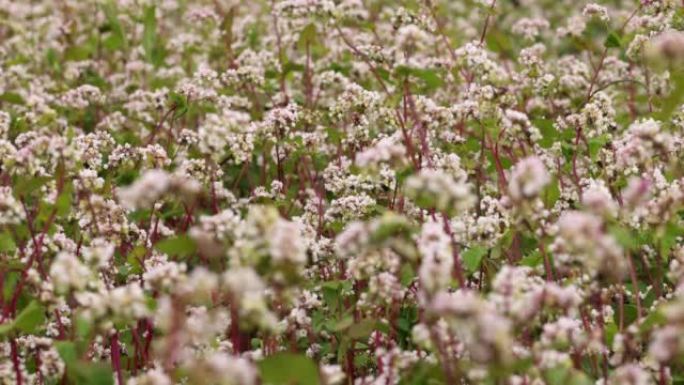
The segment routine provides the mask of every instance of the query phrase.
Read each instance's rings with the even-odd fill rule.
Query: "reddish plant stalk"
[[[112,366],[116,375],[117,381],[119,385],[124,385],[123,376],[121,365],[121,355],[118,332],[114,332],[110,338],[111,354],[111,360]]]

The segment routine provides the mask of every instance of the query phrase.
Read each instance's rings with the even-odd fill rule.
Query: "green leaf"
[[[607,346],[612,346],[614,339],[615,336],[618,332],[618,326],[613,322],[606,322],[604,329],[605,342]]]
[[[9,323],[1,324],[0,325],[0,337],[4,336],[11,332],[14,328],[14,323],[12,322],[7,322]]]
[[[279,353],[266,358],[258,364],[259,369],[263,385],[319,385],[320,381],[318,367],[312,360],[304,355],[289,353]]]
[[[57,51],[53,48],[49,48],[46,53],[46,60],[48,67],[55,71],[60,71],[61,69],[60,60]]]
[[[684,70],[678,70],[676,71],[672,70],[670,76],[670,81],[674,86],[670,94],[664,99],[659,112],[655,114],[658,119],[662,121],[667,121],[684,100]]]
[[[605,47],[608,48],[620,48],[621,46],[621,40],[619,36],[614,32],[611,32],[607,37],[604,43]]]
[[[163,62],[164,58],[164,50],[159,37],[157,30],[156,7],[152,5],[145,8],[143,16],[143,24],[144,28],[143,31],[142,44],[145,54],[147,60],[156,67],[160,66]]]
[[[19,179],[15,186],[14,191],[18,196],[22,196],[28,193],[35,191],[39,189],[44,185],[52,179],[48,177],[34,177],[32,178],[27,178]]]
[[[371,241],[374,243],[382,243],[396,235],[409,234],[412,230],[410,222],[405,217],[389,211],[384,213],[377,226],[371,234]]]
[[[228,13],[223,18],[221,25],[221,30],[223,34],[225,41],[229,42],[233,42],[233,29],[236,10],[235,12],[236,7],[231,7]],[[227,54],[231,54],[232,49],[228,44],[226,48],[228,50]]]
[[[539,266],[543,261],[543,257],[541,253],[539,251],[535,250],[535,251],[528,255],[524,257],[520,260],[519,264],[524,266],[533,267]]]
[[[377,321],[373,319],[364,319],[354,324],[349,328],[347,335],[351,338],[354,339],[363,339],[368,338],[375,329],[377,325]]]
[[[554,125],[553,121],[549,119],[534,119],[533,122],[534,126],[537,127],[542,135],[542,139],[538,143],[544,148],[550,148],[554,143],[557,139],[559,134]]]
[[[627,249],[635,249],[638,245],[637,237],[630,231],[622,227],[618,226],[614,226],[609,229],[609,231],[618,242],[622,246]]]
[[[299,49],[306,49],[307,44],[310,46],[316,44],[317,40],[317,32],[316,27],[314,23],[310,23],[305,27],[300,34],[299,39],[297,44]]]
[[[677,238],[680,237],[683,233],[682,229],[674,223],[668,222],[658,233],[659,244],[660,252],[663,257],[668,257],[670,250],[676,243]]]
[[[479,246],[474,246],[461,253],[464,265],[468,272],[472,273],[478,270],[483,257],[483,256],[487,254],[487,248]]]
[[[90,334],[95,326],[91,320],[82,315],[76,316],[74,321],[75,329],[75,335],[84,340],[87,340],[87,338]]]
[[[12,236],[7,232],[3,232],[1,233],[0,234],[0,252],[14,252],[16,249],[16,245],[14,241]]]
[[[627,326],[633,323],[638,317],[638,311],[636,306],[631,304],[625,304],[623,308],[624,308],[624,325]],[[615,312],[614,319],[618,320],[616,323],[619,323],[619,316],[619,312]]]
[[[400,281],[402,285],[402,286],[407,287],[413,282],[416,276],[416,274],[414,268],[408,263],[404,263],[401,268],[400,271]]]
[[[131,272],[138,274],[143,271],[142,263],[141,262],[147,251],[143,246],[137,246],[128,254],[126,259],[129,265],[131,265]]]
[[[589,139],[588,143],[589,151],[590,156],[593,161],[596,161],[599,152],[601,148],[602,148],[608,143],[608,139],[607,135],[602,135]]]
[[[189,108],[186,97],[183,96],[174,92],[169,95],[172,105],[175,109],[173,116],[173,119],[177,119],[182,116],[187,112]]]
[[[69,184],[61,193],[57,198],[55,203],[55,207],[57,216],[62,217],[66,217],[69,213],[71,209],[72,201],[72,189]]]
[[[428,69],[416,68],[405,66],[398,66],[395,70],[398,77],[405,78],[411,76],[421,80],[424,82],[426,87],[430,90],[440,87],[443,83],[442,79],[436,70],[432,69]]]
[[[73,381],[78,384],[99,385],[114,385],[113,371],[109,365],[102,363],[96,363],[74,362],[70,368],[69,374]]]
[[[78,357],[75,345],[72,341],[55,341],[55,347],[59,355],[66,365],[70,365],[78,359]]]
[[[420,361],[411,367],[411,369],[399,380],[399,385],[437,385],[446,384],[444,377],[444,372],[439,365],[422,361]]]
[[[107,22],[106,28],[111,32],[103,42],[104,47],[109,50],[114,51],[127,47],[126,39],[123,28],[118,18],[118,10],[114,1],[109,1],[103,5],[103,9]]]
[[[25,102],[21,96],[19,94],[11,92],[6,92],[2,94],[0,94],[0,101],[5,102],[12,104],[22,105],[26,103]]]
[[[88,45],[78,45],[74,46],[71,46],[66,49],[64,53],[64,61],[79,61],[88,59],[92,53],[92,48]],[[105,48],[110,49],[108,41],[111,37],[111,36],[104,40],[103,44]]]
[[[645,318],[643,318],[639,327],[640,332],[644,333],[648,332],[653,328],[660,325],[665,324],[667,320],[664,315],[660,309],[656,309],[655,311],[651,311]]]
[[[195,242],[187,235],[182,235],[172,238],[168,238],[159,242],[155,244],[155,248],[159,251],[166,254],[171,255],[177,255],[182,257],[191,255],[195,252],[197,247]]]
[[[558,180],[555,176],[550,184],[544,189],[543,196],[543,200],[546,208],[552,208],[560,197],[560,190]]]
[[[544,375],[546,382],[550,385],[564,385],[568,382],[569,372],[569,368],[562,366],[558,366],[553,368],[545,370]]]
[[[436,70],[426,69],[414,69],[413,74],[424,82],[427,88],[432,90],[440,87],[443,83],[442,79]]]
[[[560,365],[544,371],[544,376],[548,385],[592,385],[593,381],[585,374],[572,368]]]
[[[41,304],[34,300],[20,312],[14,321],[15,327],[28,334],[34,333],[45,321],[45,310]]]
[[[335,321],[333,325],[332,330],[337,332],[346,330],[351,327],[354,323],[354,320],[352,316],[346,316],[341,319],[342,320],[336,321]]]
[[[321,287],[321,292],[324,302],[332,311],[336,311],[340,305],[341,301],[340,291],[342,287],[341,282],[337,281],[329,281],[324,283]]]

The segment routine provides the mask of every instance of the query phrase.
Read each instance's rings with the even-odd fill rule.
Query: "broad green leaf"
[[[638,311],[636,306],[631,304],[625,304],[624,307],[624,322],[625,326],[627,326],[633,323],[638,317]],[[619,313],[618,312],[616,316],[619,320]]]
[[[442,86],[443,82],[442,78],[440,76],[436,70],[426,69],[415,69],[411,71],[413,75],[423,81],[428,89],[432,90]]]
[[[1,233],[0,234],[0,252],[14,252],[16,249],[16,245],[14,241],[12,236],[7,232],[3,232]]]
[[[650,332],[651,329],[655,327],[663,324],[667,321],[665,317],[660,309],[656,309],[656,310],[648,312],[650,313],[640,321],[639,330],[643,333]]]
[[[181,95],[174,92],[169,95],[170,100],[175,110],[173,115],[173,119],[177,119],[182,116],[188,111],[189,107],[187,102],[187,98]]]
[[[76,348],[74,343],[70,341],[55,341],[55,347],[61,358],[65,363],[66,365],[70,365],[78,359]]]
[[[606,48],[620,48],[621,46],[621,42],[620,38],[616,33],[612,32],[607,36],[607,37],[604,44]]]
[[[543,200],[546,208],[552,208],[560,197],[560,189],[558,180],[555,176],[544,190],[543,195]]]
[[[123,28],[118,18],[118,10],[115,1],[108,1],[103,5],[103,9],[107,22],[107,27],[110,33],[105,39],[103,43],[104,47],[111,51],[115,51],[126,47],[127,45],[126,39]]]
[[[82,315],[77,315],[74,321],[75,327],[75,331],[77,336],[84,339],[89,336],[92,331],[94,327],[93,322]]]
[[[347,334],[350,338],[355,339],[364,339],[370,336],[372,332],[376,329],[377,321],[373,319],[364,319],[350,326]]]
[[[588,140],[589,153],[592,160],[596,160],[599,153],[600,149],[604,147],[608,141],[607,135],[601,135]]]
[[[683,235],[684,233],[680,227],[673,223],[669,222],[659,231],[658,235],[660,250],[661,255],[666,258],[669,254],[670,250],[676,243],[677,238]]]
[[[304,50],[308,44],[310,46],[316,44],[317,40],[317,32],[315,24],[311,23],[305,27],[300,34],[298,42],[298,48]]]
[[[334,324],[332,330],[337,331],[342,331],[346,330],[351,327],[354,323],[354,320],[352,316],[346,316],[341,319],[341,320],[334,322]]]
[[[444,377],[444,372],[438,364],[430,363],[424,361],[420,361],[413,365],[410,371],[407,371],[406,375],[402,376],[399,382],[400,385],[437,385],[446,384]]]
[[[22,196],[26,194],[30,193],[39,189],[52,179],[48,177],[34,177],[30,178],[19,179],[15,185],[14,191],[18,196]]]
[[[543,263],[543,258],[542,254],[538,251],[535,251],[530,254],[524,257],[520,260],[519,264],[525,266],[534,267],[538,266]]]
[[[464,263],[464,267],[466,268],[468,272],[472,273],[478,270],[480,266],[482,259],[487,253],[487,248],[479,246],[475,246],[468,249],[461,253],[462,258]]]
[[[152,5],[146,7],[143,16],[143,22],[144,28],[143,33],[142,44],[147,60],[155,65],[159,65],[157,34],[156,6]]]
[[[55,71],[60,71],[61,67],[60,63],[60,59],[57,52],[54,48],[49,48],[46,53],[46,60],[48,67]]]
[[[72,201],[72,189],[70,184],[61,193],[57,198],[55,204],[56,212],[59,217],[64,217],[68,215],[71,209]]]
[[[114,379],[113,372],[110,365],[102,363],[88,363],[77,361],[70,366],[69,374],[73,381],[78,384],[99,385],[114,385]]]
[[[614,338],[614,337],[618,332],[618,326],[613,322],[607,322],[604,327],[604,330],[605,342],[608,346],[612,346]]]
[[[320,381],[318,367],[312,360],[304,355],[289,353],[280,353],[267,357],[262,361],[258,365],[263,385],[319,385]]]
[[[19,313],[14,322],[16,328],[28,334],[34,333],[45,321],[45,310],[41,304],[36,301],[32,301]]]
[[[632,232],[622,227],[618,226],[613,226],[608,230],[618,242],[622,246],[627,249],[635,249],[638,245],[637,239]]]
[[[377,243],[381,243],[394,236],[404,234],[409,234],[412,230],[410,222],[405,217],[389,211],[382,215],[382,217],[374,231],[371,235],[372,242]]]
[[[429,89],[434,89],[440,87],[443,83],[443,81],[436,70],[430,69],[413,68],[406,66],[398,66],[395,70],[398,77],[402,78],[407,78],[411,77],[419,79],[424,82],[425,86]]]
[[[25,102],[21,96],[19,94],[11,92],[6,92],[2,94],[0,94],[0,101],[2,102],[6,102],[12,104],[22,105],[26,103]]]
[[[416,275],[415,271],[412,265],[408,263],[406,263],[402,265],[400,272],[400,280],[401,284],[405,287],[408,287],[414,280],[416,276]]]
[[[540,146],[546,148],[550,148],[558,139],[559,134],[554,125],[553,121],[549,119],[534,119],[533,122],[534,126],[537,127],[542,135],[542,138],[539,142]]]
[[[126,259],[129,265],[131,265],[132,271],[134,273],[142,273],[142,266],[141,261],[147,252],[147,250],[142,246],[137,246],[128,254]]]
[[[12,322],[7,322],[9,323],[0,324],[0,337],[2,337],[10,333],[14,328],[14,323]]]
[[[544,371],[544,376],[548,385],[592,385],[593,381],[583,373],[572,368],[563,366],[561,365]]]
[[[187,256],[191,255],[195,252],[197,247],[195,242],[187,235],[183,235],[172,238],[168,238],[161,241],[155,244],[155,248],[159,251],[166,254],[170,255]]]
[[[670,75],[670,83],[673,84],[673,88],[669,95],[663,100],[660,111],[654,115],[661,121],[667,121],[676,109],[681,105],[684,100],[684,70],[678,70],[676,71],[672,71]]]

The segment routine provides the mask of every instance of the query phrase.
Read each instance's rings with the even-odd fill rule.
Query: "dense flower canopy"
[[[424,384],[559,385],[684,385],[684,4],[677,0],[291,0],[0,0],[0,384],[233,385],[415,385]]]

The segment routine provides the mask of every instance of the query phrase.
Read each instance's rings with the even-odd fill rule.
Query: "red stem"
[[[119,342],[118,337],[118,332],[115,332],[111,337],[110,341],[111,349],[111,358],[112,366],[116,374],[117,381],[119,385],[124,385],[122,370],[121,369],[121,354]]]
[[[11,353],[11,357],[15,373],[16,385],[22,385],[23,383],[22,373],[19,359],[17,343],[15,337],[10,340]]]

